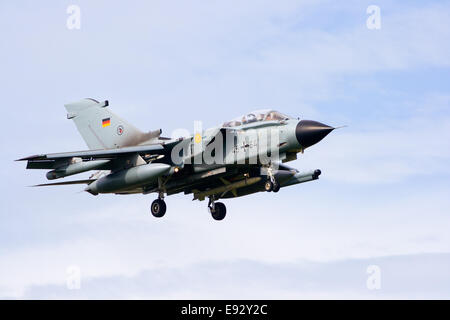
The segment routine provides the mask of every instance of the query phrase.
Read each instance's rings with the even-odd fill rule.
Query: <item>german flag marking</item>
[[[110,123],[110,118],[105,118],[107,119],[103,119],[102,122],[102,127],[105,127],[110,126],[111,122]]]

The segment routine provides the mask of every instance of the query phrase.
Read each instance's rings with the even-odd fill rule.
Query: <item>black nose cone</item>
[[[300,144],[304,149],[309,147],[319,142],[332,131],[334,130],[334,128],[316,121],[308,120],[301,120],[296,127],[296,135],[297,139]]]

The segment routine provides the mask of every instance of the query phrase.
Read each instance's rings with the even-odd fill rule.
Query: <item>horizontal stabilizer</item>
[[[85,180],[80,180],[68,181],[53,183],[40,184],[32,186],[32,187],[49,186],[69,185],[82,184],[88,184],[88,185],[97,180],[93,179],[87,179]]]
[[[110,159],[129,154],[133,153],[144,154],[164,154],[166,149],[160,144],[154,144],[152,145],[136,146],[113,149],[104,149],[96,150],[80,151],[59,153],[36,155],[15,160],[18,161],[35,161],[50,160],[67,159],[77,157],[88,160],[93,159]]]

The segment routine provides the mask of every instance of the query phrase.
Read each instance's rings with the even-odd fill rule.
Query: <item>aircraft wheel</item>
[[[151,205],[151,212],[153,216],[159,218],[164,216],[166,211],[166,205],[163,199],[157,199],[153,201]]]
[[[281,187],[279,183],[277,182],[276,182],[273,187],[273,190],[272,191],[276,193],[277,192],[279,191]]]
[[[265,191],[270,192],[273,190],[274,186],[274,184],[269,180],[267,180],[264,185],[264,187]]]
[[[214,206],[215,208],[213,211],[210,207],[211,216],[212,214],[213,219],[218,220],[222,220],[225,218],[226,214],[226,207],[223,203],[219,202],[215,202]]]

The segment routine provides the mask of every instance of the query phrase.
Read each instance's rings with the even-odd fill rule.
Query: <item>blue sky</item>
[[[0,297],[23,298],[75,297],[146,298],[316,298],[449,298],[450,286],[450,198],[450,87],[450,1],[339,1],[163,1],[58,1],[6,1],[0,3],[2,130],[0,240]],[[272,107],[291,115],[335,125],[347,124],[289,164],[302,170],[320,168],[323,172],[320,180],[287,188],[275,195],[262,193],[226,202],[229,211],[226,220],[216,224],[206,211],[206,204],[181,195],[167,198],[168,211],[164,219],[153,219],[148,210],[154,196],[93,196],[80,192],[81,187],[27,188],[46,179],[44,172],[24,171],[24,165],[11,160],[38,153],[78,150],[87,148],[72,123],[66,119],[63,104],[86,97],[110,101],[111,109],[143,130],[162,128],[166,136],[179,127],[193,130],[193,122],[200,119],[207,128],[253,109]],[[72,265],[80,266],[83,284],[79,291],[66,289],[66,268]],[[374,264],[381,268],[381,290],[366,289],[366,267]],[[73,3],[81,8],[81,30],[66,29],[67,7]],[[381,30],[368,30],[366,8],[373,3],[381,8]]]

